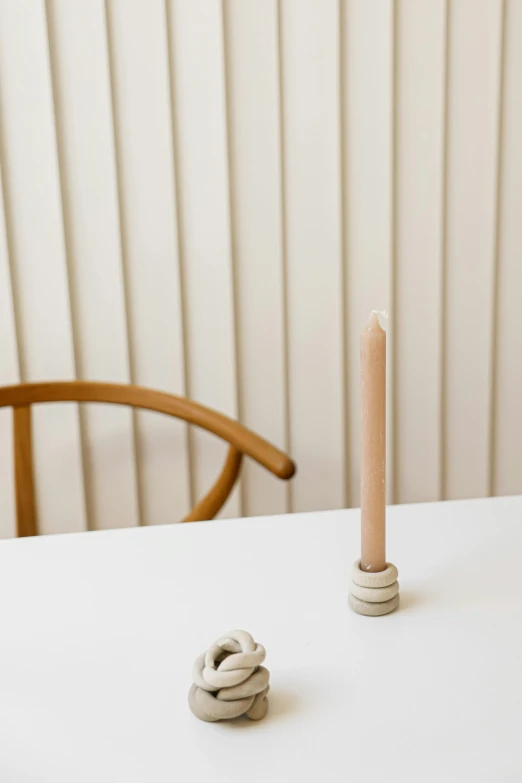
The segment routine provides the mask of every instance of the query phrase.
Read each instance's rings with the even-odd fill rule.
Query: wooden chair
[[[30,383],[0,388],[0,407],[13,407],[14,464],[16,499],[17,529],[18,536],[28,536],[37,535],[37,524],[32,461],[31,404],[53,402],[110,403],[150,410],[179,418],[189,423],[200,427],[220,437],[230,444],[226,460],[218,479],[208,492],[182,521],[187,522],[213,519],[227,499],[239,475],[243,454],[249,456],[281,479],[288,480],[295,474],[295,465],[287,455],[234,420],[190,400],[139,386],[96,382],[70,381],[58,382]]]

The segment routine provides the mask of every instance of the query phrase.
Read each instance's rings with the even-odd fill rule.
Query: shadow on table
[[[398,611],[407,611],[419,608],[430,598],[411,589],[406,589],[404,590],[400,590],[400,601]]]
[[[298,712],[301,706],[302,699],[297,691],[289,688],[279,688],[272,690],[268,694],[269,704],[269,709],[266,718],[260,721],[252,721],[245,716],[229,721],[223,721],[219,725],[225,729],[244,729],[249,728],[253,729],[257,726],[261,726],[265,720],[269,719],[271,723],[284,718],[293,713]]]
[[[505,561],[505,567],[492,569],[490,553],[480,555],[466,562],[456,561],[449,561],[446,569],[435,574],[427,574],[425,580],[418,581],[400,589],[400,612],[413,612],[422,611],[426,608],[437,609],[474,610],[495,607],[502,611],[522,606],[522,582],[519,577],[518,558],[518,550],[514,554],[509,552],[509,561]]]

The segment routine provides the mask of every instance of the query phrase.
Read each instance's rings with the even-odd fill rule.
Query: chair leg
[[[31,408],[27,405],[13,408],[13,426],[14,460],[16,502],[17,526],[17,533],[19,537],[33,536],[37,535],[37,522],[36,517],[33,472],[32,451]]]
[[[222,507],[228,498],[232,490],[240,472],[243,454],[230,444],[226,460],[222,471],[217,480],[205,497],[198,502],[187,516],[181,522],[204,521],[213,519]]]

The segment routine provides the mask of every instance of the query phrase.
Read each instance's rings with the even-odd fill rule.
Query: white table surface
[[[518,781],[522,781],[522,497],[390,508],[388,556],[400,570],[401,609],[384,618],[361,618],[347,607],[350,564],[358,556],[358,511],[344,511],[70,535],[0,542],[0,783],[164,783],[200,781],[314,781]],[[191,715],[187,703],[193,659],[219,635],[233,628],[245,628],[266,646],[271,677],[270,710],[264,721],[206,724]]]

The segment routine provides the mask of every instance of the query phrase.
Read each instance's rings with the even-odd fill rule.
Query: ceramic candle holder
[[[359,559],[352,565],[352,583],[348,601],[351,609],[359,614],[367,616],[381,616],[393,612],[399,605],[399,596],[398,569],[392,564],[387,562],[385,570],[373,573],[361,571]]]
[[[189,707],[199,719],[211,722],[236,718],[244,714],[252,720],[260,720],[265,716],[268,709],[269,672],[262,664],[266,655],[265,647],[256,643],[248,631],[236,630],[222,636],[205,652],[196,659],[193,669],[193,684],[189,692]]]

